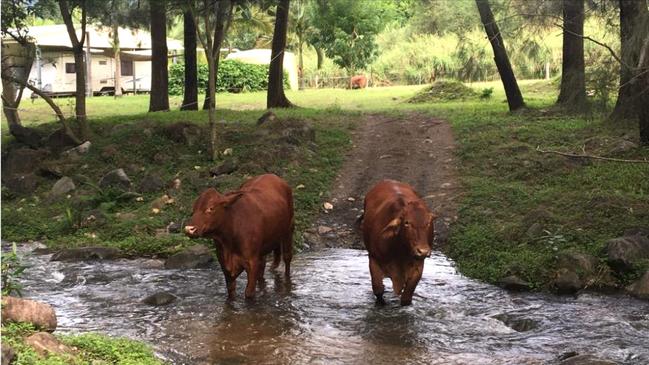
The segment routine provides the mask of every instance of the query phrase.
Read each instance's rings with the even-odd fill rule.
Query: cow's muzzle
[[[427,248],[416,248],[414,254],[415,257],[418,258],[423,259],[430,256],[431,252],[431,249]]]
[[[189,225],[184,227],[185,234],[191,237],[195,237],[197,236],[197,232],[198,230],[196,226],[189,226]]]

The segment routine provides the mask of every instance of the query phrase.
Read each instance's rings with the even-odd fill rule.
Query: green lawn
[[[494,283],[507,274],[516,273],[540,289],[548,283],[558,253],[565,250],[593,253],[598,256],[606,240],[619,235],[627,228],[646,225],[649,220],[649,165],[590,161],[573,161],[559,156],[538,154],[536,147],[578,152],[586,145],[589,153],[605,156],[622,137],[638,138],[635,124],[605,122],[600,114],[571,115],[552,107],[557,94],[555,84],[541,79],[520,82],[526,101],[531,110],[509,114],[500,81],[470,84],[479,93],[486,88],[494,88],[491,99],[412,104],[405,101],[426,86],[399,86],[359,90],[325,89],[287,92],[289,99],[301,108],[276,111],[280,118],[306,120],[315,126],[318,136],[315,148],[300,147],[287,159],[273,159],[268,156],[277,152],[269,141],[258,138],[254,122],[264,109],[266,93],[218,94],[218,119],[226,121],[221,134],[223,148],[232,147],[241,165],[261,159],[295,186],[302,183],[306,187],[296,191],[299,229],[308,226],[342,161],[343,152],[349,146],[350,130],[356,127],[362,113],[398,113],[417,111],[448,120],[455,130],[464,192],[458,221],[452,229],[449,253],[464,274]],[[42,205],[42,195],[23,199],[5,199],[3,207],[3,238],[11,240],[42,239],[53,245],[78,245],[98,241],[119,246],[134,254],[170,253],[187,242],[181,237],[155,238],[156,230],[189,214],[192,200],[202,185],[190,185],[178,198],[177,204],[156,215],[151,215],[149,204],[115,201],[110,192],[96,192],[88,183],[79,192],[107,215],[106,226],[74,228],[75,206],[69,202]],[[88,100],[88,111],[93,129],[97,134],[85,171],[74,172],[94,182],[109,168],[129,166],[135,157],[144,160],[126,172],[137,182],[146,171],[152,170],[168,179],[178,175],[191,182],[194,176],[204,177],[210,163],[203,152],[205,145],[189,147],[173,144],[156,133],[146,140],[141,137],[143,129],[155,129],[173,122],[186,121],[206,125],[206,112],[178,112],[147,113],[148,95],[136,95],[115,99],[111,97],[95,97]],[[23,103],[25,124],[45,124],[41,128],[53,128],[52,119],[42,101]],[[218,182],[219,188],[230,189],[240,183],[255,168],[238,172]],[[649,148],[639,148],[614,156],[625,158],[648,158]],[[152,155],[162,151],[172,155],[168,162],[161,164],[152,163]],[[119,153],[107,161],[100,153],[108,146],[119,146]],[[525,233],[533,222],[541,224],[542,232],[531,238]],[[131,213],[137,218],[124,222],[116,214]],[[120,133],[110,132],[118,124],[126,125]],[[180,104],[180,98],[171,98],[172,109]],[[66,105],[70,99],[56,99],[59,104]],[[145,203],[153,200],[156,196],[145,196]]]

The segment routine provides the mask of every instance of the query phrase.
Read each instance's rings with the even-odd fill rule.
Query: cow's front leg
[[[417,263],[406,272],[406,281],[404,289],[401,295],[400,304],[403,306],[410,305],[412,302],[412,298],[416,287],[421,278],[423,270],[423,259],[421,263]]]
[[[369,265],[373,292],[376,297],[376,304],[385,304],[383,297],[385,288],[383,283],[384,275],[383,271],[380,267],[378,263],[374,258],[370,257],[369,260]]]
[[[262,269],[262,262],[259,258],[255,258],[248,261],[246,270],[247,274],[247,285],[245,291],[245,295],[246,299],[250,299],[254,298],[256,287],[256,283],[259,277],[260,272]]]
[[[262,288],[264,287],[266,282],[264,277],[265,273],[266,261],[266,256],[261,256],[263,257],[259,260],[261,261],[257,279],[258,283]]]
[[[223,269],[224,274],[228,293],[228,299],[233,300],[236,295],[236,280],[243,270],[242,266],[236,266],[233,270]]]

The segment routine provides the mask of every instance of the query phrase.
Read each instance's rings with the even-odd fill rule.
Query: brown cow
[[[367,85],[367,77],[364,75],[357,75],[350,78],[350,88],[353,89],[361,89],[366,87]]]
[[[401,296],[401,305],[407,305],[411,303],[414,291],[422,275],[424,260],[431,253],[434,231],[433,222],[436,217],[410,185],[392,180],[383,180],[375,185],[366,195],[364,205],[364,213],[361,223],[363,239],[369,255],[369,265],[372,283],[372,288],[378,303],[383,303],[384,286],[383,281],[384,277],[391,277],[394,293]]]
[[[218,259],[225,277],[229,299],[235,296],[236,279],[244,269],[247,274],[247,285],[245,291],[245,298],[254,297],[257,280],[262,284],[267,254],[274,252],[273,270],[277,268],[282,257],[285,265],[285,276],[289,278],[293,247],[292,238],[294,225],[293,220],[293,203],[292,190],[284,180],[274,174],[266,174],[248,180],[238,190],[225,194],[221,194],[212,188],[205,190],[194,203],[192,217],[185,227],[185,233],[192,238],[201,237],[212,238],[216,246]]]

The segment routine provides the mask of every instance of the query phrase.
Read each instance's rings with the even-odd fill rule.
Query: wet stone
[[[178,298],[174,295],[170,293],[166,292],[158,292],[148,296],[142,300],[143,303],[148,305],[155,306],[162,306],[167,305],[173,302]]]
[[[181,252],[173,255],[168,258],[165,263],[165,269],[189,269],[204,268],[210,266],[214,259],[210,250],[205,245],[197,245],[188,248]]]
[[[87,247],[64,249],[56,253],[51,257],[51,261],[74,261],[97,260],[111,260],[119,258],[121,255],[121,251],[116,248],[95,246],[97,247]]]
[[[592,355],[577,355],[575,356],[569,357],[561,361],[558,365],[617,365],[617,363],[612,361],[598,358]]]
[[[518,332],[524,332],[532,330],[538,327],[538,323],[532,319],[526,318],[521,318],[508,314],[504,313],[492,317],[502,322],[507,326]]]
[[[528,291],[531,289],[530,284],[522,279],[515,275],[510,275],[500,280],[499,285],[504,289],[514,291]]]

